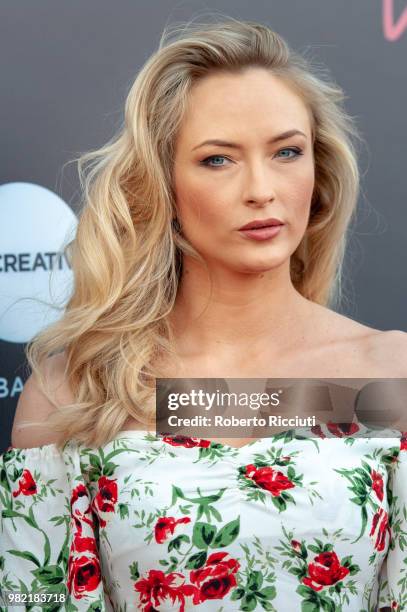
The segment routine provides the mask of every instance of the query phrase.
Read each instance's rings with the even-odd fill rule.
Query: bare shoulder
[[[315,318],[312,329],[316,329],[317,322],[319,331],[317,342],[322,346],[334,348],[332,354],[336,360],[340,359],[344,366],[357,377],[407,378],[407,333],[400,330],[383,331],[363,324],[353,319],[322,306],[317,305],[314,309]]]
[[[47,427],[47,420],[50,414],[55,410],[55,406],[42,391],[36,376],[32,373],[25,383],[17,404],[11,435],[11,445],[16,448],[30,448],[58,442],[58,435]],[[65,355],[62,353],[48,358],[44,366],[44,376],[57,405],[65,405],[74,401],[73,395],[67,384],[64,374],[66,360]]]
[[[383,373],[379,376],[394,378],[407,378],[407,333],[400,330],[378,331],[376,329],[377,333],[372,334],[369,340],[369,354],[373,364]]]
[[[347,316],[330,309],[328,307],[317,304],[312,304],[310,311],[312,315],[310,319],[314,333],[316,329],[319,331],[318,338],[325,339],[327,343],[334,343],[363,344],[369,338],[380,331],[363,324]]]

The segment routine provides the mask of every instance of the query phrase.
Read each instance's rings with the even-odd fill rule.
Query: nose
[[[275,193],[270,175],[270,171],[266,169],[261,162],[250,168],[248,171],[248,175],[244,200],[246,204],[252,207],[262,207],[273,201],[275,198]]]

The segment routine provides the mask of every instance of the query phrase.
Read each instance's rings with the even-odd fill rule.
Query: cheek
[[[227,200],[224,195],[217,194],[212,185],[198,186],[195,184],[186,184],[184,181],[183,188],[177,191],[178,197],[177,196],[178,209],[184,229],[191,234],[204,231],[208,228],[213,232],[215,228],[220,226],[221,222],[225,223],[228,218],[228,209]]]
[[[305,176],[293,182],[288,194],[287,195],[287,209],[294,213],[293,221],[298,219],[299,224],[301,220],[307,217],[309,213],[314,186],[314,181],[313,177]]]

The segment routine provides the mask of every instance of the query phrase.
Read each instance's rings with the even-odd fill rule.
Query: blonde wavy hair
[[[119,131],[104,147],[77,157],[82,193],[82,199],[76,236],[64,249],[73,271],[74,282],[73,291],[61,318],[40,332],[26,347],[27,359],[44,392],[56,408],[47,424],[61,434],[58,447],[72,438],[89,446],[105,444],[118,434],[129,416],[144,424],[154,421],[155,379],[161,376],[157,363],[157,356],[166,356],[176,362],[172,332],[168,319],[174,305],[182,269],[183,253],[203,260],[172,223],[177,213],[172,177],[175,139],[187,107],[189,94],[195,83],[215,71],[239,73],[250,67],[264,67],[284,81],[302,98],[310,114],[314,142],[315,184],[308,227],[302,241],[291,258],[291,275],[294,286],[305,297],[321,305],[331,305],[341,297],[341,275],[348,230],[358,199],[359,177],[354,138],[360,137],[353,121],[342,105],[345,98],[343,91],[324,71],[313,66],[311,61],[291,50],[281,36],[264,24],[229,18],[223,21],[194,23],[164,29],[158,48],[139,71],[126,99],[124,118]],[[45,359],[61,352],[65,354],[65,378],[75,395],[75,403],[60,407],[48,387],[43,368]]]

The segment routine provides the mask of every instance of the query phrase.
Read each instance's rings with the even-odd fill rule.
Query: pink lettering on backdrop
[[[383,22],[383,29],[384,35],[387,40],[394,41],[400,38],[403,33],[407,28],[407,6],[403,11],[397,21],[394,20],[394,0],[383,0],[383,8],[382,12]]]

